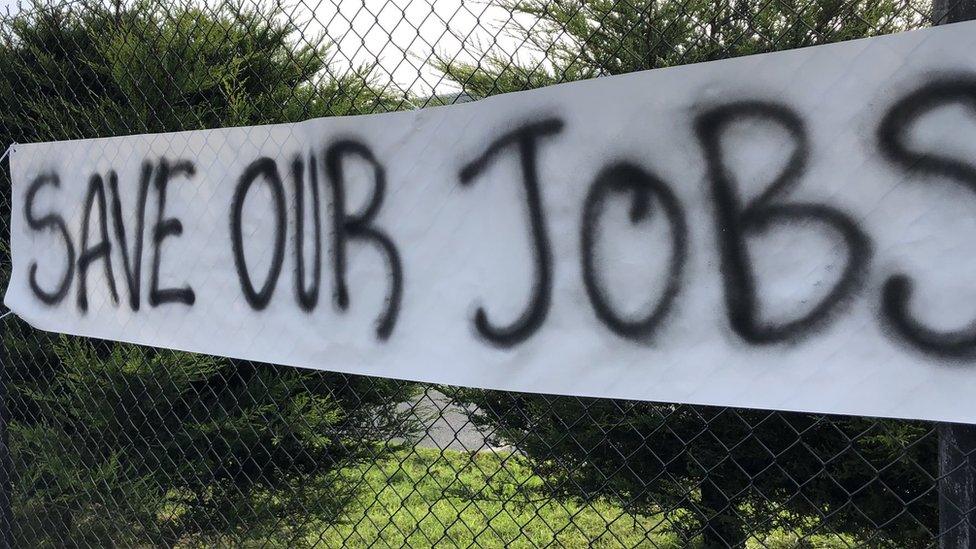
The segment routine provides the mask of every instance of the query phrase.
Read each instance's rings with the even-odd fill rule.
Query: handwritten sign
[[[495,389],[966,422],[976,422],[976,68],[976,24],[967,23],[865,40],[585,81],[442,108],[274,125],[15,146],[11,159],[13,274],[4,302],[28,323],[45,330],[319,369]]]

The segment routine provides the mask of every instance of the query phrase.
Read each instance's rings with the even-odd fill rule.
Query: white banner
[[[318,369],[493,389],[976,423],[976,22],[864,40],[577,82],[455,106],[370,116],[319,119],[293,124],[19,145],[11,156],[13,274],[4,303],[29,323],[44,330]]]

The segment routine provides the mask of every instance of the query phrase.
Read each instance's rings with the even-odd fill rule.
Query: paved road
[[[425,429],[417,443],[417,447],[475,452],[501,448],[494,446],[490,443],[488,434],[481,431],[471,423],[463,409],[450,403],[450,399],[442,393],[433,389],[428,389],[410,402],[401,405],[401,409],[412,407],[416,415],[424,421]]]

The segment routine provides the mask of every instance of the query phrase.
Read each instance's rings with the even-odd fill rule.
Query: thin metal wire
[[[301,546],[552,546],[584,544],[629,547],[763,547],[929,547],[939,545],[937,435],[931,423],[484,391],[296,369],[40,332],[7,312],[0,336],[0,369],[8,386],[14,546]],[[0,135],[21,143],[151,133],[165,146],[166,132],[287,122],[322,116],[378,113],[454,103],[575,80],[847,40],[928,26],[929,0],[773,0],[708,2],[700,0],[488,0],[287,3],[275,12],[267,2],[178,1],[50,0],[0,19]],[[9,170],[0,170],[0,288],[9,280],[11,209]]]

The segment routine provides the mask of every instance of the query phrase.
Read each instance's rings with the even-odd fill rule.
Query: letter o
[[[687,254],[688,231],[684,212],[677,197],[665,182],[631,162],[618,162],[602,169],[591,186],[584,203],[581,232],[582,275],[586,292],[599,320],[617,335],[631,340],[645,341],[652,336],[669,312],[679,291]],[[645,316],[635,319],[625,319],[612,309],[605,290],[597,281],[594,249],[596,244],[596,225],[606,198],[614,193],[629,193],[632,197],[630,216],[631,222],[636,224],[651,215],[652,200],[657,202],[663,209],[671,229],[671,253],[666,284],[662,295]]]
[[[231,208],[231,234],[235,266],[244,296],[253,310],[263,310],[270,300],[280,274],[284,257],[286,230],[286,214],[283,184],[274,159],[261,157],[250,164],[241,176],[235,191]],[[274,251],[267,278],[259,291],[255,290],[254,285],[249,273],[244,256],[242,226],[242,211],[245,199],[253,184],[261,176],[268,183],[273,195],[274,210],[276,217]]]

